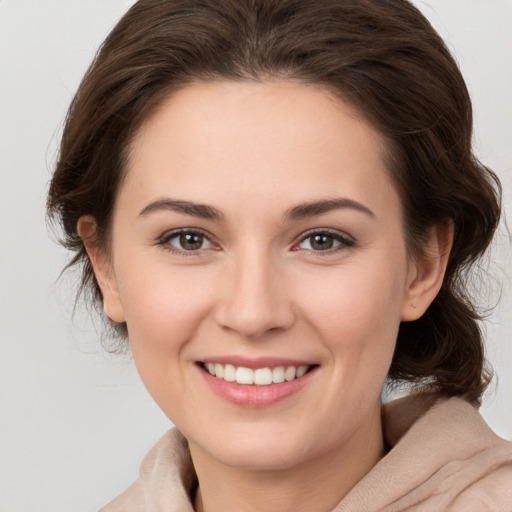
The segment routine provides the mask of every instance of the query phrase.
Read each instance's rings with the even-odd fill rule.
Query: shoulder
[[[416,510],[415,506],[423,512],[432,512],[442,510],[461,512],[512,512],[512,443],[497,436],[485,422],[474,406],[458,398],[434,400],[427,396],[423,404],[410,404],[409,411],[406,401],[394,407],[405,407],[401,421],[409,414],[411,423],[406,422],[404,431],[393,449],[404,467],[417,468],[422,467],[422,477],[418,479],[403,501],[414,502],[414,506],[402,510]],[[418,413],[411,413],[411,408]]]
[[[190,497],[196,485],[196,479],[186,439],[177,429],[172,429],[162,436],[145,457],[140,466],[138,479],[131,486],[100,510],[100,512],[145,512],[149,509],[153,512],[193,512]]]
[[[137,480],[121,494],[111,501],[108,504],[101,508],[99,512],[140,512],[145,511],[145,504],[144,493],[140,481]]]
[[[413,395],[387,405],[383,411],[383,432],[390,451],[342,501],[336,512],[360,511],[371,512],[512,512],[512,443],[497,436],[484,421],[474,406],[458,398],[447,399],[434,395]]]
[[[512,512],[512,443],[507,443],[511,446],[505,446],[488,449],[477,455],[472,462],[472,468],[481,467],[476,473],[476,478],[468,478],[472,483],[462,490],[453,503],[453,510],[464,512],[480,511],[499,512]]]

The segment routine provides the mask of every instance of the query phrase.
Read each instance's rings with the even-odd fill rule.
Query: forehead
[[[384,139],[355,109],[321,87],[289,81],[251,82],[218,82],[192,84],[170,95],[141,127],[132,143],[125,185],[134,185],[140,197],[160,193],[208,203],[223,202],[226,194],[254,197],[259,196],[297,202],[313,199],[317,196],[348,194],[361,201],[371,200],[371,196],[389,194],[392,186],[385,164],[386,145]]]

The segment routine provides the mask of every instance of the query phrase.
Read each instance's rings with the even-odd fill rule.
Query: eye
[[[210,249],[214,247],[214,245],[204,233],[193,230],[181,230],[177,231],[171,232],[163,236],[159,243],[169,250],[176,252],[193,252]]]
[[[317,231],[309,234],[303,238],[297,246],[297,249],[307,250],[317,252],[337,250],[346,247],[351,247],[356,244],[353,240],[338,233],[334,233],[326,231]]]

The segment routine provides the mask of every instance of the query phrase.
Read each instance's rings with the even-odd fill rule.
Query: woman
[[[143,461],[139,480],[103,510],[119,510],[292,510],[296,511],[511,510],[512,446],[494,435],[475,410],[488,383],[477,311],[465,289],[466,270],[483,255],[492,238],[500,216],[499,181],[471,153],[471,107],[464,81],[443,42],[419,12],[406,1],[207,0],[142,0],[135,4],[108,36],[82,83],[70,109],[49,197],[49,212],[60,219],[76,264],[83,265],[83,287],[104,310],[108,324],[122,340],[127,337],[140,377],[157,403],[178,428],[165,435]],[[382,408],[380,394],[386,380],[412,383],[416,393]]]

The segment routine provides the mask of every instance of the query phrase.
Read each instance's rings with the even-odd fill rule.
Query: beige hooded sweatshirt
[[[332,512],[512,512],[512,443],[496,436],[486,424],[473,406],[458,398],[439,399],[433,395],[412,395],[390,403],[383,408],[383,434],[389,451],[351,491],[346,495]],[[190,497],[196,485],[196,479],[186,440],[178,430],[174,429],[164,435],[145,457],[141,465],[139,479],[123,493],[99,512],[194,512]]]

